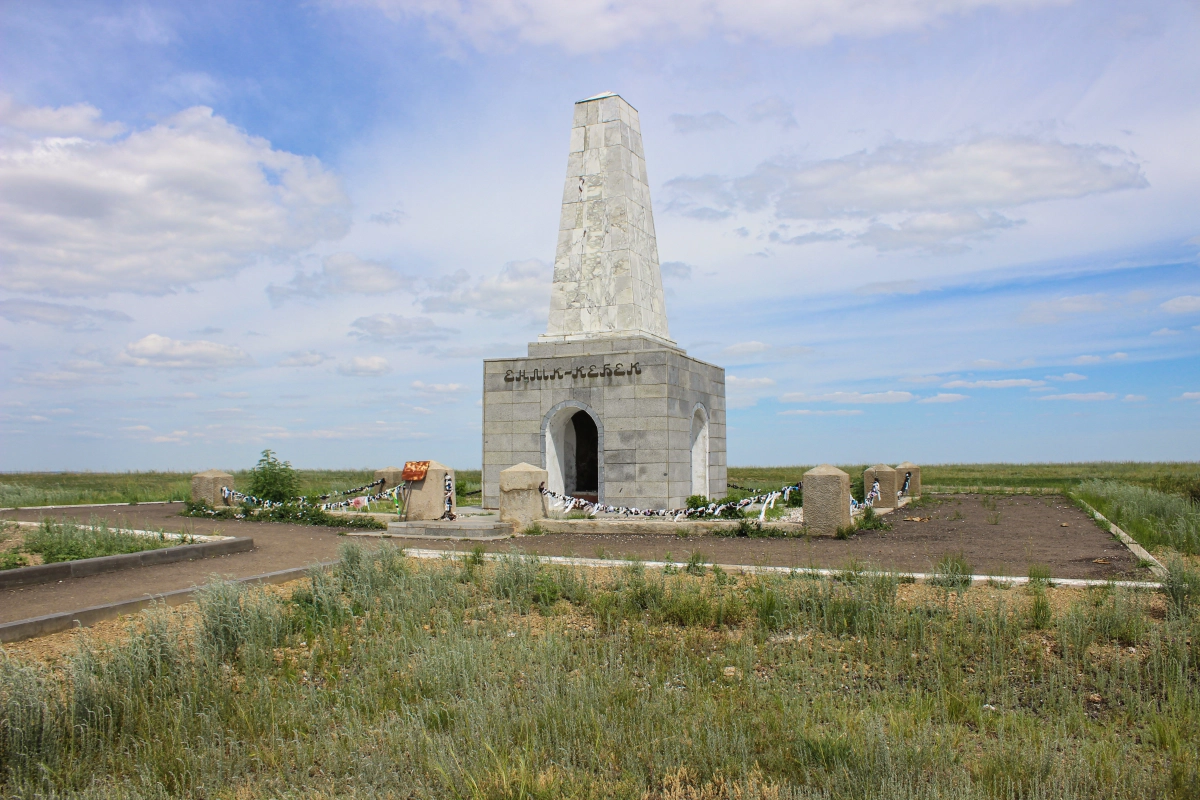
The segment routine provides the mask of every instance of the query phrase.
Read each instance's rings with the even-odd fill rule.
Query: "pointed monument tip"
[[[623,99],[618,93],[607,91],[575,102],[577,104],[584,103],[603,99],[611,97],[617,97]],[[628,105],[632,107],[632,103]]]

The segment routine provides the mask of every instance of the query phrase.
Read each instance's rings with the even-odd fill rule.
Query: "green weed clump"
[[[873,507],[867,507],[862,514],[857,520],[856,526],[857,530],[873,530],[884,531],[891,530],[892,526],[885,516],[878,514]]]
[[[188,538],[169,538],[161,534],[155,537],[140,535],[117,529],[110,529],[106,521],[93,521],[84,526],[73,522],[57,522],[47,519],[37,528],[26,532],[21,552],[41,555],[43,563],[56,563],[105,556],[133,553],[170,547],[191,542]]]
[[[946,554],[937,563],[934,568],[933,575],[928,581],[933,585],[948,589],[961,590],[971,587],[973,570],[971,565],[966,560],[962,553],[957,554]]]
[[[1200,671],[1200,623],[1192,616],[1151,617],[1141,595],[1113,587],[1094,590],[1041,630],[1031,631],[1023,604],[963,602],[918,588],[908,600],[898,597],[898,578],[851,568],[834,580],[797,576],[662,575],[635,562],[605,573],[552,565],[514,554],[486,563],[481,553],[419,565],[387,543],[373,554],[348,544],[336,568],[314,571],[292,592],[215,581],[200,592],[192,616],[157,606],[130,623],[123,641],[101,645],[83,636],[76,651],[53,666],[0,654],[0,793],[5,796],[86,797],[328,796],[640,798],[900,798],[904,800],[1059,800],[1189,798],[1200,792],[1200,714],[1195,713]],[[1130,620],[1123,642],[1108,637],[1105,608]]]
[[[1097,509],[1109,519],[1130,534],[1139,544],[1149,549],[1166,546],[1188,555],[1200,553],[1200,505],[1184,496],[1120,482],[1103,480],[1090,480],[1081,484],[1077,492],[1078,496]]]
[[[300,487],[299,476],[289,461],[280,461],[272,450],[264,449],[256,466],[251,470],[247,494],[276,503],[289,502],[297,498]]]

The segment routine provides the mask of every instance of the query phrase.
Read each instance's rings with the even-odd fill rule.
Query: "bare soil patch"
[[[1053,577],[1068,578],[1149,580],[1154,578],[1124,546],[1063,496],[946,495],[925,500],[919,507],[902,509],[884,517],[893,524],[890,531],[862,531],[846,541],[825,537],[775,539],[761,538],[724,538],[708,534],[680,537],[658,534],[558,534],[487,543],[487,551],[515,550],[541,555],[685,561],[696,550],[710,563],[836,568],[855,562],[903,572],[930,572],[942,555],[962,553],[976,574],[1017,577],[1027,575],[1030,565],[1048,565]],[[426,542],[410,545],[433,549],[468,550],[474,545],[463,542]]]

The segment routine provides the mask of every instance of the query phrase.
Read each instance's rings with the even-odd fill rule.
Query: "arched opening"
[[[709,443],[708,416],[703,406],[697,405],[692,416],[690,433],[691,453],[691,494],[709,497]]]
[[[603,433],[592,413],[577,402],[571,401],[552,410],[543,421],[543,447],[549,490],[596,502],[600,502],[603,480]]]

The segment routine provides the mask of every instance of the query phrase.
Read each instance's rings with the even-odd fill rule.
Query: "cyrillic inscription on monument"
[[[630,376],[641,374],[640,362],[633,362],[627,365],[622,362],[614,364],[606,363],[599,365],[578,366],[566,369],[558,368],[535,368],[531,370],[506,370],[504,378],[506,382],[524,382],[546,380],[561,380],[567,378]]]

